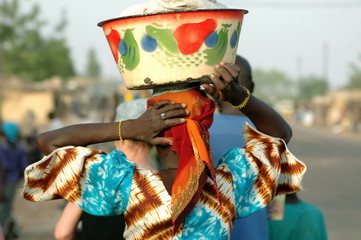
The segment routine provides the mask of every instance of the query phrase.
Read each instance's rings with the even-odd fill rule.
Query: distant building
[[[313,99],[312,104],[312,108],[315,115],[315,126],[326,127],[331,128],[335,133],[342,132],[361,132],[361,90],[340,90],[338,91],[333,91],[324,96],[319,96]]]

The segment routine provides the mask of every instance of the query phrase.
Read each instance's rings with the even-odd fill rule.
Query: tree
[[[322,95],[326,94],[329,89],[329,85],[327,81],[325,79],[315,76],[308,76],[310,77],[305,77],[300,79],[298,85],[298,99],[300,100],[304,100],[308,101],[312,99],[314,97],[318,95]]]
[[[97,60],[96,53],[94,49],[90,49],[88,52],[87,60],[86,75],[86,76],[91,77],[95,79],[97,79],[100,77],[101,73],[101,68]]]
[[[20,9],[19,0],[2,0],[0,4],[0,74],[7,75],[17,75],[31,81],[41,81],[52,76],[57,75],[63,77],[73,76],[75,73],[70,55],[70,52],[66,44],[65,38],[63,35],[67,23],[64,17],[55,28],[51,37],[45,37],[41,34],[41,30],[46,24],[44,21],[39,19],[40,9],[39,5],[33,5],[31,9],[24,13]]]
[[[357,66],[355,63],[351,63],[350,65],[351,71],[350,78],[349,76],[349,81],[346,87],[347,88],[351,89],[358,88],[356,89],[361,89],[361,66]],[[361,62],[361,53],[358,57],[358,61],[359,59]]]
[[[292,80],[284,73],[278,70],[269,70],[255,69],[253,72],[253,76],[255,84],[255,95],[259,97],[265,101],[272,104],[281,99],[292,99],[295,93],[294,88],[294,84]]]

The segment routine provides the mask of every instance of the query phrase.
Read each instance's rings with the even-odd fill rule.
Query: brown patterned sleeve
[[[306,171],[306,165],[295,157],[288,149],[285,142],[281,139],[264,134],[251,127],[248,123],[246,123],[243,132],[245,140],[245,148],[247,159],[258,173],[258,175],[253,187],[255,191],[264,205],[268,205],[275,195],[297,192],[301,189],[302,178]]]
[[[24,198],[30,201],[40,201],[64,198],[72,202],[76,202],[81,198],[82,180],[82,176],[92,163],[102,161],[97,156],[98,153],[103,153],[102,151],[81,147],[64,147],[56,150],[39,161],[28,166],[25,170],[24,174],[25,180],[22,192]]]

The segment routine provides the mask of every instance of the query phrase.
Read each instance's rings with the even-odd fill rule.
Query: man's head
[[[116,109],[116,116],[115,121],[119,122],[119,121],[123,120],[136,119],[143,114],[146,110],[147,99],[136,99],[136,100],[124,102],[118,105]],[[140,150],[149,150],[150,148],[149,144],[141,141],[131,140],[126,140],[122,141],[116,141],[116,148],[121,151],[131,160],[142,166],[146,166],[146,163],[141,163],[141,158],[134,155]],[[144,159],[145,162],[148,159]]]
[[[242,85],[246,87],[252,93],[254,89],[254,84],[252,75],[252,71],[251,67],[249,63],[246,59],[239,55],[236,56],[235,64],[240,67],[239,76],[239,80],[241,84]]]
[[[138,99],[130,101],[124,102],[118,105],[116,109],[116,116],[115,121],[134,119],[136,119],[140,116],[146,111],[147,103],[147,99]]]

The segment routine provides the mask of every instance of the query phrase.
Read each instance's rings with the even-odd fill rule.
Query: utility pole
[[[323,45],[322,63],[322,75],[325,80],[325,81],[329,83],[329,66],[329,46],[327,42]]]

